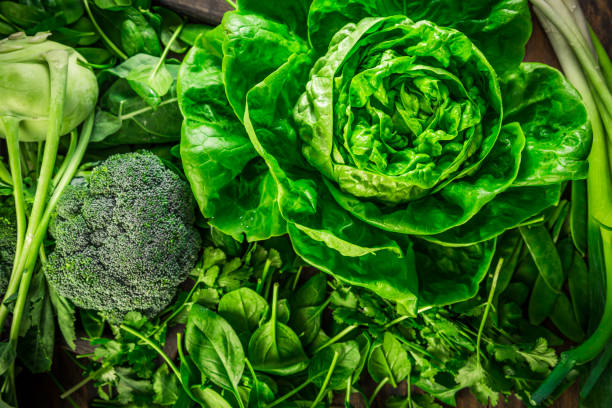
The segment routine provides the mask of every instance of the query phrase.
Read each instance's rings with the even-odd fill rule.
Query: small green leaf
[[[168,366],[166,364],[162,364],[155,373],[153,377],[153,389],[155,393],[154,403],[162,405],[172,405],[178,400],[181,388],[175,375],[169,372]]]
[[[227,390],[235,390],[242,376],[245,364],[243,348],[238,337],[232,327],[223,318],[211,311],[199,305],[193,305],[186,328],[185,339],[186,348],[197,367],[215,384]]]
[[[372,348],[368,361],[368,370],[371,376],[376,382],[380,382],[387,378],[392,386],[396,388],[399,382],[403,381],[410,375],[411,365],[407,352],[391,332],[385,332],[383,341],[375,344]]]

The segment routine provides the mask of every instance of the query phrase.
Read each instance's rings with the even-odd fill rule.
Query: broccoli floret
[[[151,317],[163,310],[171,301],[179,284],[184,281],[196,262],[202,241],[194,225],[194,202],[188,184],[172,171],[166,168],[158,157],[146,151],[112,156],[93,170],[87,182],[69,186],[58,202],[54,226],[50,229],[56,244],[45,268],[47,279],[59,294],[70,299],[79,307],[101,311],[112,321],[120,321],[128,311],[138,311]]]
[[[17,232],[15,211],[11,201],[9,200],[3,201],[5,202],[0,201],[0,293],[4,293],[7,289],[12,269],[17,238]]]

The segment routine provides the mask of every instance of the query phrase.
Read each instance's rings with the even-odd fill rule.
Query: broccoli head
[[[2,201],[0,199],[0,293],[4,293],[7,289],[12,269],[15,252],[17,237],[16,217],[14,207],[10,200]]]
[[[138,311],[150,317],[164,309],[171,301],[179,284],[185,279],[197,260],[201,239],[194,225],[194,203],[188,184],[172,171],[166,168],[160,159],[152,153],[138,152],[112,156],[94,169],[86,181],[68,186],[58,203],[54,224],[51,229],[56,245],[48,260],[45,270],[48,282],[61,295],[70,299],[79,307],[101,311],[111,320],[118,321],[129,311]]]

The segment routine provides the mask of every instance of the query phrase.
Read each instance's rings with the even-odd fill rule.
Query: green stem
[[[233,0],[226,0],[226,1],[229,5],[235,9],[237,9],[237,5],[236,4]]]
[[[370,406],[372,405],[375,399],[385,385],[389,382],[389,379],[390,378],[386,377],[378,384],[373,393],[370,397],[367,402],[367,405]]]
[[[24,247],[24,251],[19,261],[19,269],[24,271],[14,312],[13,319],[13,323],[11,327],[11,336],[12,342],[16,343],[19,333],[19,329],[24,306],[32,275],[36,262],[40,246],[46,234],[47,228],[50,221],[55,210],[56,205],[64,190],[75,174],[87,148],[93,128],[94,118],[94,113],[92,112],[83,126],[82,130],[81,139],[69,164],[62,178],[59,182],[48,203],[39,226],[34,236],[34,240],[29,248]],[[8,315],[8,309],[3,303],[0,307],[0,328]],[[12,296],[7,292],[7,297]]]
[[[205,271],[201,270],[197,280],[189,292],[183,303],[160,324],[158,326],[148,337],[153,337],[160,331],[175,317],[184,310],[188,303],[192,297],[199,284],[200,283]]]
[[[101,28],[94,17],[89,5],[89,0],[83,0],[84,7],[94,27],[104,43],[118,56],[123,60],[127,60],[128,56],[119,49],[108,37]]]
[[[49,66],[50,81],[49,121],[42,167],[38,181],[34,201],[21,252],[19,258],[15,258],[14,262],[18,265],[15,271],[15,277],[11,278],[4,300],[14,295],[19,287],[19,293],[15,307],[14,322],[20,322],[27,295],[31,273],[28,279],[24,279],[25,271],[23,267],[31,253],[30,249],[37,237],[38,225],[46,203],[58,148],[61,130],[66,90],[69,53],[65,50],[54,50],[47,53],[45,57]],[[8,313],[7,307],[3,303],[0,307],[0,331]],[[11,326],[11,341],[15,347],[19,332],[19,323],[16,331]],[[36,259],[36,255],[34,255],[34,264]],[[33,252],[38,253],[38,248]]]
[[[162,102],[154,108],[150,107],[146,107],[129,113],[125,115],[119,115],[119,119],[123,121],[124,120],[130,119],[144,113],[158,109],[162,106],[169,104],[174,103],[178,101],[178,98],[174,97],[176,98],[171,98],[166,100]]]
[[[312,381],[311,379],[307,379],[307,380],[303,382],[289,392],[264,407],[265,408],[271,408],[283,402],[294,395],[298,393],[309,385],[310,385]]]
[[[339,352],[334,352],[334,356],[329,369],[328,370],[325,378],[320,390],[315,399],[310,406],[310,408],[315,408],[318,404],[323,398],[330,381],[331,381],[331,377],[336,366],[338,361],[339,356]]]
[[[497,283],[501,268],[504,262],[503,258],[500,258],[497,265],[494,273],[492,282],[484,312],[479,328],[476,341],[476,356],[477,366],[480,367],[480,346],[483,332],[487,321],[488,315],[492,302],[494,294],[496,290]]]
[[[302,272],[303,266],[300,266],[298,269],[293,281],[292,286],[292,291],[295,291],[296,288],[300,278]]]
[[[576,42],[567,27],[571,22],[563,22],[552,7],[541,0],[531,0],[537,6],[535,10],[545,29],[566,75],[582,96],[590,118],[593,132],[593,146],[589,158],[588,191],[588,208],[592,222],[598,221],[604,225],[594,226],[595,230],[599,230],[599,239],[589,240],[589,250],[592,257],[596,252],[600,240],[603,250],[603,265],[600,265],[606,283],[605,304],[601,321],[589,339],[575,349],[566,352],[561,355],[561,361],[532,397],[535,404],[544,400],[554,391],[576,364],[583,364],[595,358],[607,344],[612,336],[612,233],[609,229],[612,224],[612,208],[609,198],[612,193],[611,176],[604,129],[598,106],[602,108],[602,113],[610,110],[606,101],[612,98],[600,74],[596,75],[597,67],[585,63],[586,49],[576,50]],[[601,102],[593,95],[591,85],[599,94]],[[602,118],[609,120],[609,111]],[[587,78],[594,83],[589,85]],[[582,70],[586,71],[586,78]]]
[[[261,295],[268,277],[269,270],[271,265],[271,260],[267,259],[264,265],[264,266],[261,279],[258,280],[256,288],[256,292]]]
[[[65,390],[61,383],[59,381],[52,372],[47,373],[51,379],[59,390],[62,394]],[[67,399],[70,404],[71,404],[73,408],[80,408],[79,406],[72,398],[68,397]]]
[[[0,161],[0,181],[12,186],[12,178],[11,174],[2,161]]]
[[[166,59],[171,47],[174,42],[178,37],[184,26],[184,23],[181,23],[175,31],[172,36],[169,40],[153,71],[152,71],[148,79],[152,80],[159,70],[164,63]]]
[[[19,127],[20,123],[18,119],[13,117],[2,118],[6,131],[6,137],[13,189],[13,193],[15,204],[17,231],[16,249],[14,259],[19,259],[23,246],[26,227],[26,214],[23,189],[23,178],[21,170],[19,138]],[[13,270],[10,280],[16,279],[16,262],[13,263]]]
[[[601,376],[604,371],[608,366],[612,358],[612,345],[608,345],[606,349],[600,356],[592,370],[582,386],[580,392],[580,396],[582,400],[587,397]]]
[[[559,31],[565,38],[567,42],[574,52],[592,86],[601,98],[606,110],[612,114],[612,95],[608,89],[606,83],[592,54],[590,53],[589,48],[577,27],[575,21],[568,21],[562,14],[558,12],[548,3],[544,0],[530,0],[538,9]]]
[[[352,391],[352,387],[353,377],[352,375],[347,378],[347,383],[345,391],[345,408],[349,408],[350,406],[350,402]]]
[[[345,336],[358,327],[360,327],[357,325],[353,325],[349,326],[333,337],[331,338],[322,345],[317,348],[314,352],[314,354],[315,354],[329,346],[335,343],[343,337]]]
[[[385,330],[401,322],[410,318],[410,316],[406,315],[404,315],[397,318],[386,324],[383,328]]]
[[[178,360],[182,362],[182,364],[187,364],[185,356],[183,349],[182,341],[182,337],[181,332],[177,333],[177,350],[179,358],[180,359]],[[193,394],[189,388],[188,384],[184,383],[185,382],[180,381],[181,386],[182,385],[183,389],[190,398],[195,402],[199,404],[201,404],[201,403]]]
[[[612,62],[605,49],[593,30],[589,26],[589,33],[594,46],[595,51],[598,58],[599,64],[603,74],[608,84],[608,88],[612,88]]]
[[[532,399],[535,404],[539,404],[552,394],[574,367],[576,365],[587,363],[596,357],[606,346],[609,342],[612,336],[612,278],[610,274],[612,271],[612,256],[604,257],[606,270],[608,275],[606,281],[606,302],[604,308],[604,312],[599,325],[589,338],[577,347],[561,354],[560,362],[533,395]],[[604,248],[612,248],[612,231],[605,228],[600,228]]]
[[[67,398],[71,395],[83,387],[91,381],[96,380],[100,376],[109,370],[112,366],[110,363],[106,362],[97,370],[91,373],[86,377],[72,387],[61,394],[59,398],[63,399]]]
[[[78,139],[78,134],[76,130],[71,131],[70,136],[70,142],[68,150],[65,156],[61,166],[53,179],[52,185],[54,189],[65,172],[70,162],[70,160],[76,148]]]
[[[157,352],[168,365],[171,369],[177,378],[180,384],[183,385],[183,381],[179,371],[173,362],[163,350],[148,338],[144,336],[140,333],[127,326],[123,324],[119,326],[121,330],[125,331],[140,339],[143,342]]]

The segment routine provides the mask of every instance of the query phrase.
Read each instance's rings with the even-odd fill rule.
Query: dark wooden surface
[[[48,374],[33,376],[22,374],[18,380],[22,385],[22,407],[51,408],[68,408],[73,406],[65,401],[61,401],[58,396],[57,388]],[[161,0],[156,1],[196,20],[210,24],[219,23],[224,13],[231,8],[225,0]],[[612,0],[581,0],[582,5],[592,26],[610,54],[612,52]],[[558,67],[559,65],[551,46],[538,22],[534,20],[534,29],[532,37],[528,44],[525,60],[542,62]],[[65,389],[78,382],[81,378],[81,372],[63,350],[58,350],[53,372],[57,379]],[[578,386],[573,386],[564,393],[555,403],[554,408],[578,408]],[[457,408],[483,408],[468,391],[460,393]],[[84,408],[88,406],[87,401],[95,395],[95,390],[86,387],[73,395],[74,400],[80,407]],[[521,408],[525,406],[520,400],[512,399],[508,402],[500,402],[498,408]],[[393,392],[389,386],[383,392],[388,394]],[[610,405],[612,408],[612,395]]]

